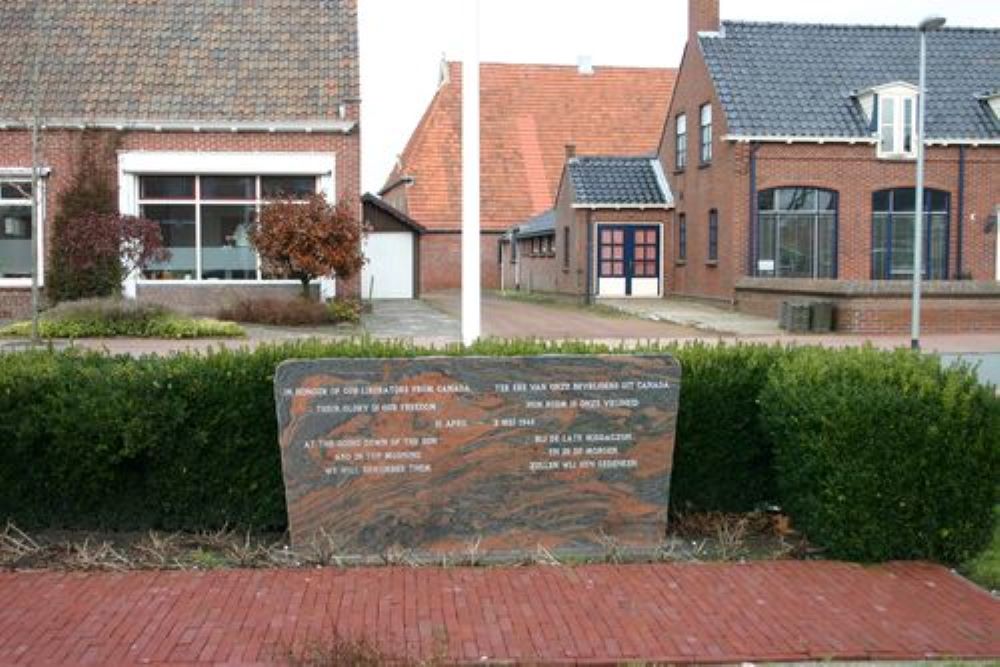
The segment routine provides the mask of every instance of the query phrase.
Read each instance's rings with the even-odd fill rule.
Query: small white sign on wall
[[[768,260],[758,260],[758,270],[764,272],[773,272],[774,270],[775,263],[773,259]]]

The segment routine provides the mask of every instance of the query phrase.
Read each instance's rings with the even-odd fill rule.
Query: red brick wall
[[[336,156],[335,184],[338,198],[349,198],[355,204],[360,220],[360,129],[349,134],[311,133],[273,133],[251,132],[243,133],[195,132],[123,132],[120,136],[120,150],[250,152],[329,152]],[[74,166],[84,146],[84,132],[73,130],[55,130],[42,133],[41,164],[51,169],[46,192],[47,211],[45,234],[49,239],[59,194],[67,188],[74,172]],[[0,135],[0,167],[31,167],[30,133],[22,130],[1,130]],[[357,278],[338,285],[340,293],[357,293]],[[357,119],[357,105],[350,105],[349,117]],[[117,174],[117,163],[108,167]]]
[[[461,232],[454,232],[435,232],[422,235],[420,241],[420,292],[428,292],[461,288]],[[482,232],[480,239],[480,256],[481,286],[486,289],[498,289],[500,285],[500,270],[498,260],[500,232]]]
[[[1000,299],[993,297],[953,297],[924,295],[921,308],[921,329],[922,333],[1000,332]],[[911,301],[905,297],[870,297],[837,297],[820,299],[833,302],[835,307],[835,329],[840,332],[867,334],[909,334],[911,324]],[[797,297],[789,294],[749,292],[738,292],[737,307],[738,311],[778,319],[782,301]]]
[[[684,54],[659,154],[676,200],[675,215],[687,215],[687,262],[674,265],[674,292],[687,295],[731,299],[736,280],[748,274],[748,237],[751,217],[749,173],[751,147],[747,144],[721,140],[728,128],[699,49],[690,43]],[[915,186],[915,162],[878,160],[873,143],[846,144],[762,143],[756,149],[756,191],[783,186],[814,186],[839,192],[838,277],[842,279],[871,280],[871,251],[872,193],[879,189]],[[976,280],[995,280],[997,230],[985,228],[995,205],[1000,202],[1000,146],[965,147],[965,181],[962,254],[962,274]],[[925,186],[947,191],[951,194],[949,278],[957,278],[959,147],[931,146],[927,151]],[[699,106],[710,99],[713,106],[713,159],[710,166],[699,167]],[[675,118],[681,111],[687,114],[688,164],[682,173],[675,170]],[[707,220],[710,208],[719,210],[719,264],[707,264]]]

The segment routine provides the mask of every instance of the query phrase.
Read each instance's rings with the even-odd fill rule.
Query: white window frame
[[[688,153],[688,136],[686,118],[686,113],[681,113],[676,116],[675,123],[675,170],[686,170]],[[683,137],[683,146],[681,146],[681,140]]]
[[[36,243],[38,256],[38,283],[40,287],[44,286],[45,266],[45,236],[46,186],[45,177],[50,173],[48,169],[39,169],[38,192],[34,194],[38,201],[38,218]],[[0,167],[0,182],[6,183],[31,181],[32,176],[32,168],[4,168]],[[0,278],[0,288],[13,288],[31,287],[33,281],[29,278]],[[31,206],[31,199],[23,200],[4,200],[19,205]]]
[[[712,106],[711,102],[706,102],[699,107],[699,164],[706,165],[711,163],[713,158]]]
[[[193,152],[121,151],[118,158],[119,192],[119,209],[123,215],[139,215],[139,181],[141,176],[174,175],[211,176],[215,175],[252,176],[312,176],[318,179],[318,191],[332,203],[336,202],[336,159],[333,153],[283,153],[267,152],[241,153],[219,152],[205,153]],[[231,279],[202,279],[200,250],[196,254],[196,278],[163,280],[149,279],[136,274],[127,279],[125,291],[128,296],[134,294],[133,285],[237,286],[242,285],[268,286],[301,284],[296,280]],[[200,199],[200,193],[196,192],[196,245],[200,249],[200,205],[210,201]],[[331,295],[334,289],[334,279],[319,280],[323,294]],[[146,204],[164,203],[179,204],[178,200],[142,200]],[[240,204],[234,201],[211,201],[217,203]]]
[[[877,157],[885,159],[915,159],[917,151],[917,133],[916,129],[917,119],[917,98],[916,94],[896,93],[892,94],[880,93],[878,97],[878,108]],[[907,118],[904,112],[909,102],[910,150],[905,150]],[[893,118],[891,123],[884,122],[885,114],[885,106],[890,101],[893,106]],[[883,148],[883,139],[888,130],[891,134],[892,142],[891,147],[887,150]]]

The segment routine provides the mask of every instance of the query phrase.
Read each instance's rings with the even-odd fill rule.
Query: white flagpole
[[[480,0],[466,0],[468,17],[465,23],[466,41],[462,72],[462,194],[461,266],[462,270],[461,295],[461,317],[462,341],[464,345],[472,345],[481,335],[480,253],[480,91],[479,46]]]

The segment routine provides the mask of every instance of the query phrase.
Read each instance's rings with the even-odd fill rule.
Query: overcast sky
[[[362,102],[362,184],[364,191],[378,191],[436,90],[442,54],[455,61],[463,56],[463,0],[359,0]],[[678,67],[686,35],[687,0],[481,0],[481,57],[483,61],[537,63],[575,64],[580,55],[591,55],[595,66],[612,65]],[[932,12],[944,15],[952,26],[1000,27],[1000,2],[983,0],[721,0],[721,19],[914,25]]]

